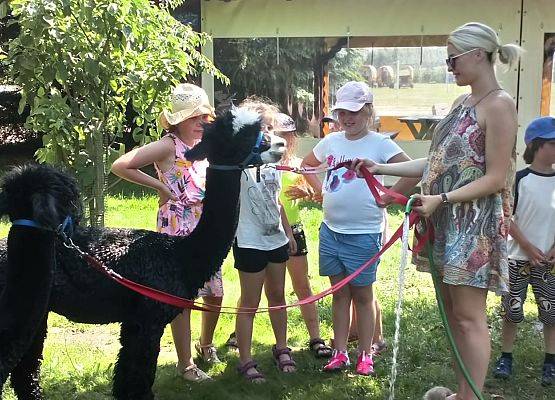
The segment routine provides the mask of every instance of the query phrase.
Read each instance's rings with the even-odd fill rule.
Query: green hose
[[[440,316],[451,348],[455,357],[457,364],[465,379],[479,400],[485,400],[466,368],[457,347],[451,330],[446,315],[443,297],[440,288],[441,281],[436,267],[433,260],[433,251],[430,243],[428,240],[426,247],[428,254],[430,269],[434,287]],[[408,215],[412,208],[412,204],[416,199],[411,196],[408,201],[404,212]]]

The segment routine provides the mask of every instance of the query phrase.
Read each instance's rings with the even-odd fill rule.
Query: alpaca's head
[[[56,229],[68,215],[77,223],[81,217],[82,209],[77,181],[73,178],[57,169],[46,165],[29,164],[14,168],[3,176],[0,182],[0,216],[8,215],[11,221],[18,219],[30,219],[35,221],[46,228]]]
[[[213,165],[220,165],[237,166],[244,162],[251,153],[261,132],[261,125],[259,113],[242,108],[235,108],[218,117],[213,122],[205,126],[202,140],[192,149],[186,155],[189,160],[200,160],[206,158]],[[280,160],[286,149],[286,141],[276,135],[264,133],[260,146],[260,157],[263,163],[274,163]]]

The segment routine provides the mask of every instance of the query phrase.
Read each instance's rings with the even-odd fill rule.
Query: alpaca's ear
[[[31,196],[31,200],[33,209],[33,219],[43,226],[51,228],[55,228],[62,222],[57,209],[54,197],[51,194],[37,193]]]
[[[190,161],[196,161],[206,159],[208,155],[208,148],[209,146],[205,140],[202,140],[202,141],[195,145],[195,146],[185,153],[185,157]]]

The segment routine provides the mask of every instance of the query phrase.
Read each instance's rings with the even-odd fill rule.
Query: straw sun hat
[[[201,88],[193,84],[186,83],[175,86],[171,96],[171,112],[168,110],[163,110],[160,115],[160,123],[163,129],[167,130],[185,120],[191,118],[201,115],[207,115],[214,116],[214,109],[210,104],[207,93]]]

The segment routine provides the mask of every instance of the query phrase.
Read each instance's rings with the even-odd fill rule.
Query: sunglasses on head
[[[449,56],[445,61],[448,67],[452,68],[453,70],[456,66],[456,59],[459,57],[472,52],[476,50],[479,50],[479,48],[475,48],[468,51],[455,55]]]

